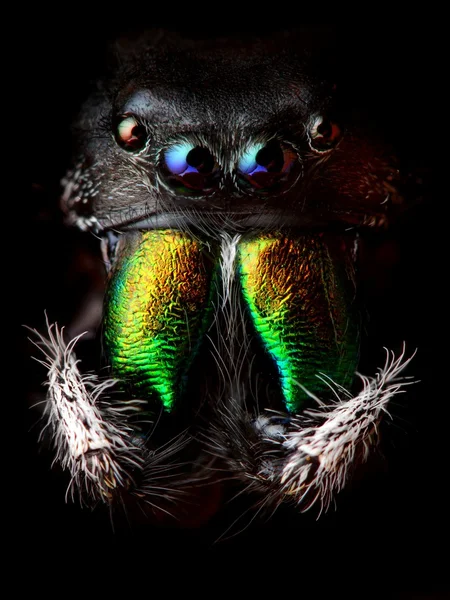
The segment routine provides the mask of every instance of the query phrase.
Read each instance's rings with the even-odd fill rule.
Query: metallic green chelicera
[[[205,330],[211,312],[208,308],[210,304],[211,276],[215,266],[206,257],[205,244],[179,231],[165,230],[139,232],[128,236],[113,272],[107,293],[104,326],[104,341],[114,376],[131,385],[147,396],[158,396],[166,410],[170,411],[182,389],[183,379]]]
[[[288,236],[280,233],[260,234],[239,243],[238,266],[243,295],[256,330],[278,367],[284,399],[288,411],[297,412],[308,397],[305,390],[319,397],[324,393],[329,394],[329,387],[316,375],[325,374],[338,384],[347,387],[351,385],[357,365],[359,329],[353,306],[354,291],[351,275],[352,271],[347,248],[343,239],[328,239],[319,235],[306,235]]]

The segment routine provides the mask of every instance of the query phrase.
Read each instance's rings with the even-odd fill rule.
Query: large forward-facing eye
[[[133,115],[122,115],[117,120],[115,128],[115,138],[117,143],[124,149],[130,152],[137,152],[145,147],[148,137],[147,131],[144,125]]]
[[[332,150],[341,138],[342,134],[341,130],[337,124],[326,118],[319,116],[314,121],[308,133],[308,139],[311,147],[314,151],[322,153]]]
[[[210,151],[206,147],[193,145],[188,143],[180,143],[169,148],[164,155],[164,165],[167,176],[168,183],[177,191],[181,193],[210,192],[217,184],[220,173],[220,168],[216,160]]]
[[[275,188],[284,186],[295,164],[298,163],[298,158],[294,151],[276,140],[272,140],[267,143],[254,144],[248,148],[241,158],[238,164],[238,174],[240,182],[243,187],[250,188],[260,192],[271,191]]]

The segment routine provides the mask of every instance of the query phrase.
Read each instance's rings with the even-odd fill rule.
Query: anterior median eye
[[[115,130],[115,138],[118,144],[124,149],[130,152],[136,152],[144,148],[148,137],[147,131],[144,125],[133,115],[122,115],[118,120]]]
[[[248,147],[238,163],[238,171],[240,178],[241,185],[245,187],[251,187],[256,190],[262,192],[266,190],[273,190],[274,187],[280,187],[288,180],[288,176],[298,159],[294,151],[275,140],[266,143],[254,144]]]
[[[210,192],[217,182],[220,174],[220,167],[211,152],[206,147],[193,145],[188,143],[180,143],[169,148],[164,155],[165,168],[168,173],[167,179],[169,183],[173,188],[182,193],[192,193],[197,191],[206,192]]]

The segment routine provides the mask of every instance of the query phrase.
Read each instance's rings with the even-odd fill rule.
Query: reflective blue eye
[[[275,140],[272,140],[267,143],[254,144],[247,149],[239,161],[237,167],[240,178],[241,185],[247,188],[251,186],[255,190],[263,192],[269,188],[273,189],[275,186],[279,186],[285,182],[292,168],[298,159],[293,150]]]
[[[165,161],[168,168],[171,173],[177,175],[182,175],[187,172],[198,172],[194,167],[188,164],[187,159],[188,156],[193,149],[193,146],[186,144],[177,144],[165,152]]]
[[[257,159],[260,152],[264,147],[263,143],[262,144],[254,145],[247,149],[247,150],[239,162],[238,168],[241,173],[251,175],[256,172],[267,171],[267,169],[265,166],[258,164]]]
[[[211,153],[207,148],[200,146],[194,146],[188,143],[181,143],[173,146],[166,151],[164,155],[165,166],[168,171],[168,179],[170,184],[180,192],[199,191],[208,192],[216,183],[220,172],[219,167],[215,159]]]

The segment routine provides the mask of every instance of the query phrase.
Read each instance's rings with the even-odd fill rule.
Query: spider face
[[[396,377],[408,361],[389,355],[383,369],[374,378],[357,379],[362,321],[355,267],[360,231],[385,223],[398,172],[388,150],[354,127],[341,123],[333,105],[333,80],[327,81],[297,46],[245,46],[163,41],[157,46],[145,39],[137,43],[133,56],[127,55],[113,79],[103,83],[82,114],[76,167],[65,177],[62,204],[68,223],[101,237],[107,274],[101,336],[108,378],[82,374],[74,356],[74,343],[67,344],[56,327],[43,342],[49,369],[48,417],[54,430],[58,459],[71,470],[73,485],[84,500],[139,502],[159,518],[169,502],[180,521],[190,511],[205,511],[200,503],[183,504],[186,495],[197,499],[199,488],[214,490],[213,512],[220,506],[219,479],[258,495],[261,505],[272,507],[286,500],[303,510],[318,501],[324,509],[346,482],[351,466],[366,458],[369,446],[377,442],[377,425],[388,401],[403,385]]]

